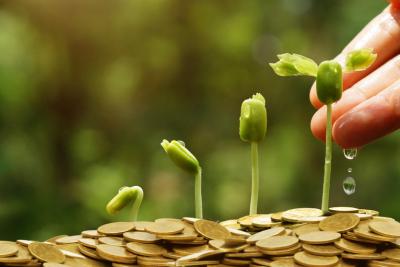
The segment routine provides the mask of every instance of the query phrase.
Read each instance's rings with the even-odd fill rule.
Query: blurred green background
[[[383,0],[341,0],[331,1],[309,0],[257,0],[247,1],[225,0],[190,1],[180,0],[57,1],[47,0],[15,0],[0,2],[0,219],[1,239],[42,239],[62,233],[73,234],[113,220],[123,220],[128,214],[128,210],[112,219],[104,210],[106,202],[124,185],[141,185],[146,193],[139,219],[149,220],[159,217],[193,216],[193,179],[175,167],[166,156],[160,145],[162,138],[184,140],[203,165],[204,176],[203,187],[205,214],[207,218],[222,220],[244,215],[248,211],[250,188],[250,147],[238,138],[238,122],[240,105],[243,99],[258,91],[266,97],[269,118],[267,137],[261,146],[261,173],[260,212],[265,213],[297,207],[320,207],[324,146],[312,136],[308,126],[313,110],[308,100],[308,90],[312,80],[301,78],[282,79],[273,74],[267,63],[276,60],[276,53],[295,52],[309,56],[319,61],[334,57],[361,28],[388,4]],[[347,205],[380,210],[385,215],[400,218],[400,193],[400,135],[396,133],[365,147],[354,161],[346,160],[338,146],[334,152],[331,205]],[[353,168],[353,175],[357,182],[356,193],[348,197],[342,190],[342,182],[349,167]]]

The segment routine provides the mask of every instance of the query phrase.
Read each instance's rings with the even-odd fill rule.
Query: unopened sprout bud
[[[347,54],[345,66],[346,66],[345,70],[350,72],[351,71],[359,71],[367,69],[376,60],[377,56],[377,54],[373,53],[373,49],[360,49],[358,50],[354,50]]]
[[[258,143],[264,139],[266,133],[267,127],[267,114],[265,104],[265,99],[261,94],[257,93],[250,98],[243,101],[241,109],[239,132],[240,137],[243,141],[251,143],[252,176],[252,184],[250,205],[250,209],[249,214],[257,214],[259,183],[258,150]]]
[[[335,61],[331,60],[329,61],[325,61],[320,64],[318,69],[316,81],[316,87],[318,99],[325,104],[330,104],[337,101],[341,98],[343,85],[342,68],[340,64]]]
[[[251,98],[244,100],[241,107],[239,134],[242,140],[248,142],[259,142],[263,140],[265,136],[267,128],[267,114],[265,104],[265,99],[261,94],[257,93]]]
[[[197,173],[200,166],[198,161],[192,153],[187,149],[182,141],[178,141],[174,140],[170,142],[164,139],[161,144],[161,145],[170,158],[177,166],[183,170],[192,174],[196,174]]]
[[[131,187],[122,187],[117,194],[117,195],[112,198],[109,202],[106,207],[107,212],[112,215],[116,214],[122,210],[125,207],[131,203],[133,203],[132,210],[132,220],[136,221],[140,207],[143,197],[143,191],[141,187],[139,186],[135,186]]]
[[[198,218],[203,218],[202,203],[202,184],[202,170],[198,161],[194,155],[185,147],[185,143],[181,141],[174,140],[170,142],[164,139],[161,144],[161,145],[170,158],[178,167],[187,172],[195,176],[195,216]]]

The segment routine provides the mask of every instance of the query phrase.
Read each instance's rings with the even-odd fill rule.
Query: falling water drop
[[[350,195],[354,193],[356,188],[356,182],[354,178],[350,176],[349,176],[345,178],[343,182],[343,188],[344,192],[348,195]]]
[[[352,171],[352,168],[348,168],[347,171],[349,173],[353,172]]]
[[[353,148],[349,149],[343,149],[343,152],[346,159],[353,160],[357,155],[357,150],[356,148]]]

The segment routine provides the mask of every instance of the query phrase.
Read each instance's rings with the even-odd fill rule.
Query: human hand
[[[373,49],[378,56],[374,64],[365,71],[346,73],[343,77],[343,87],[345,91],[341,99],[333,105],[332,119],[333,125],[333,137],[336,143],[345,148],[360,147],[400,128],[400,4],[400,0],[392,0],[392,4],[368,24],[346,47],[335,59],[343,65],[348,52],[358,49],[367,48]],[[313,135],[322,140],[325,140],[326,114],[326,107],[317,99],[315,83],[310,92],[310,100],[313,106],[319,109],[314,115],[311,121],[311,128]]]

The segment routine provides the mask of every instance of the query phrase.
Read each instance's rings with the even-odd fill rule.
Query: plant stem
[[[329,206],[330,181],[331,173],[332,148],[332,104],[327,104],[326,107],[327,107],[326,128],[326,146],[325,155],[324,176],[323,185],[322,204],[321,208],[323,213],[325,214],[328,212]]]
[[[252,171],[252,187],[251,192],[250,211],[249,215],[257,214],[258,199],[259,183],[259,177],[258,156],[258,143],[256,142],[252,142],[251,145],[251,151]]]
[[[132,210],[132,219],[133,221],[137,221],[138,215],[143,198],[143,191],[140,187],[136,187],[137,193],[136,200],[135,198],[133,203]]]
[[[202,170],[199,166],[198,171],[195,176],[195,214],[196,218],[200,218],[201,219],[203,218],[202,203]]]

